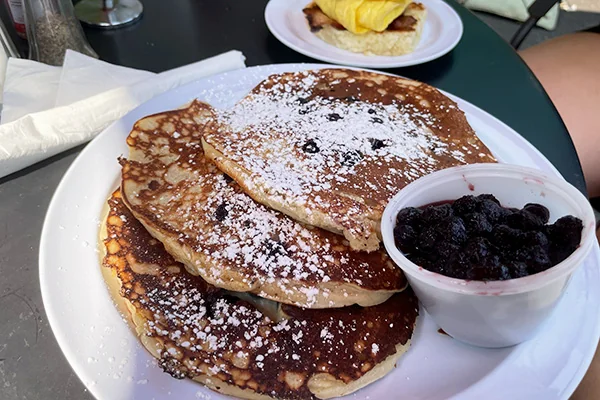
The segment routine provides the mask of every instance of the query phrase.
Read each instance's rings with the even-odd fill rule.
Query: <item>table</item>
[[[41,399],[83,400],[92,398],[66,362],[54,338],[45,315],[39,287],[38,268],[38,247],[44,216],[52,195],[63,174],[80,151],[81,146],[0,180],[0,399]],[[279,43],[268,31],[264,23],[263,12],[266,1],[212,0],[143,0],[145,11],[143,19],[136,24],[116,31],[85,30],[89,41],[104,61],[158,72],[192,62],[231,49],[242,50],[247,58],[247,65],[293,62],[314,62]],[[467,10],[450,1],[459,13],[465,25],[465,35],[455,50],[442,58],[424,65],[389,71],[429,83],[470,101],[504,121],[538,147],[569,181],[585,192],[583,176],[574,148],[565,127],[541,86],[513,50],[488,27]]]

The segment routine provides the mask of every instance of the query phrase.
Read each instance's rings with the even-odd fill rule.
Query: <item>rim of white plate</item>
[[[279,7],[291,9],[299,3],[310,3],[310,1],[298,0],[270,0],[265,9],[264,16],[266,24],[270,32],[282,43],[291,49],[304,55],[326,62],[348,66],[371,68],[394,68],[405,67],[422,64],[440,58],[454,49],[461,40],[464,30],[462,20],[456,11],[451,6],[440,0],[421,0],[428,8],[428,16],[429,22],[434,17],[442,22],[448,28],[439,33],[438,42],[443,40],[447,41],[450,36],[451,40],[444,45],[439,45],[437,51],[434,43],[428,47],[434,50],[419,57],[417,53],[424,50],[418,47],[413,53],[400,56],[368,56],[339,49],[324,42],[322,44],[324,48],[331,46],[333,57],[319,47],[306,42],[293,32],[288,25],[277,21]],[[349,58],[354,58],[349,60],[337,55],[338,51],[344,54]],[[307,47],[293,42],[297,39]],[[283,25],[284,29],[280,29]]]
[[[70,346],[67,335],[60,323],[55,306],[50,300],[47,274],[48,270],[46,252],[46,242],[48,238],[48,232],[51,228],[48,222],[54,210],[59,204],[57,200],[68,185],[70,176],[74,174],[78,163],[94,151],[94,144],[113,129],[118,124],[134,115],[136,110],[152,102],[157,102],[180,90],[197,85],[202,81],[211,79],[221,75],[225,76],[242,71],[255,70],[261,71],[266,70],[264,74],[307,69],[336,68],[349,68],[345,66],[308,63],[304,64],[276,64],[251,67],[236,71],[214,75],[162,94],[146,103],[142,104],[123,117],[112,124],[89,143],[72,163],[54,192],[45,217],[41,235],[39,256],[40,276],[40,286],[45,309],[49,323],[63,353],[76,374],[86,383],[83,377],[89,377],[85,368],[81,367],[76,357],[76,353]],[[472,114],[485,117],[487,122],[510,134],[513,145],[518,145],[535,159],[544,163],[546,168],[557,175],[561,176],[553,165],[532,145],[524,138],[507,125],[485,111],[462,99],[442,91],[455,101],[460,102],[460,107],[467,115]],[[572,394],[583,377],[591,362],[594,354],[593,349],[582,360],[576,373],[572,376],[569,384],[561,391],[565,399]],[[597,318],[592,334],[596,342],[600,335],[600,318]],[[597,244],[594,250],[595,265],[600,266],[600,252]],[[94,396],[97,391],[93,388],[87,387]],[[481,384],[480,380],[472,386]],[[381,73],[386,72],[374,71]]]

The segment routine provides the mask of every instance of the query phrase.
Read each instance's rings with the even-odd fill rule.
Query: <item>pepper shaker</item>
[[[25,19],[30,50],[29,55],[30,59],[53,65],[62,65],[67,48],[92,57],[99,58],[85,38],[81,25],[75,16],[72,0],[24,0]]]

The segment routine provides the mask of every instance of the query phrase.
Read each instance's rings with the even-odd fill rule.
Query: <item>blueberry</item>
[[[433,226],[428,226],[420,232],[416,245],[418,250],[423,253],[429,253],[433,252],[436,244],[440,238],[438,230]]]
[[[473,213],[465,214],[464,213],[463,218],[466,229],[469,235],[473,236],[477,236],[486,235],[492,231],[493,227],[484,214],[476,212]]]
[[[394,229],[394,236],[397,247],[404,253],[411,253],[414,249],[417,238],[417,233],[412,226],[403,224],[404,225],[396,225]]]
[[[467,256],[464,251],[456,251],[454,255],[447,259],[447,270],[451,276],[461,279],[467,279],[466,274],[470,267],[470,264]]]
[[[524,262],[525,262],[529,261],[532,257],[532,253],[530,249],[531,248],[527,248],[519,247],[520,248],[513,249],[509,251],[505,251],[504,254],[505,258],[509,259],[513,259],[517,261]]]
[[[214,213],[215,219],[220,222],[224,221],[228,214],[227,206],[227,202],[222,202],[216,209]]]
[[[224,173],[223,176],[224,179],[226,183],[231,183],[233,180],[230,176]]]
[[[538,217],[542,222],[544,224],[548,223],[549,217],[549,210],[544,206],[539,204],[533,203],[527,203],[522,209]]]
[[[473,196],[469,195],[468,196],[464,196],[460,198],[453,202],[452,207],[455,213],[462,216],[463,215],[474,212],[477,210],[479,204],[479,200]]]
[[[501,206],[496,202],[492,200],[488,199],[482,199],[479,205],[479,210],[487,219],[490,223],[495,224],[499,222],[503,222],[506,217],[512,213]]]
[[[510,279],[511,276],[509,268],[505,266],[497,255],[493,254],[489,254],[489,255],[481,259],[479,263],[470,265],[467,274],[470,279],[484,281],[501,280]]]
[[[378,117],[372,117],[370,120],[371,123],[383,124],[383,119],[382,119]]]
[[[553,242],[559,243],[566,247],[576,247],[580,244],[583,225],[582,221],[578,218],[571,216],[564,216],[557,220],[555,223],[548,227],[548,235]]]
[[[436,206],[429,206],[424,209],[423,212],[422,218],[424,222],[431,225],[436,224],[441,221],[453,215],[453,210],[451,204],[444,204]]]
[[[372,151],[373,150],[377,150],[386,146],[385,142],[379,139],[369,138],[368,141],[370,142]]]
[[[530,266],[533,271],[538,272],[544,271],[552,266],[552,264],[547,251],[540,246],[535,246],[530,249]]]
[[[460,246],[454,243],[448,241],[444,241],[437,244],[435,250],[437,254],[437,258],[444,264],[450,259],[460,250]]]
[[[490,236],[492,243],[501,248],[517,248],[521,246],[523,238],[523,232],[505,225],[498,225],[492,229],[491,236]]]
[[[508,266],[512,278],[518,278],[526,276],[527,276],[531,273],[528,271],[528,267],[525,262],[517,261],[512,261],[506,266]]]
[[[314,154],[319,152],[320,150],[317,144],[313,139],[309,139],[302,147],[302,149],[305,153]]]
[[[511,279],[510,269],[503,263],[498,255],[493,254],[484,261],[484,265],[488,271],[488,277],[484,280],[504,280]]]
[[[398,224],[407,224],[412,226],[416,228],[420,227],[421,223],[421,219],[423,212],[421,209],[413,207],[407,207],[400,210],[397,216],[396,220]]]
[[[502,264],[497,267],[496,267],[499,273],[499,280],[505,280],[512,279],[513,277],[509,268],[506,266]]]
[[[347,167],[351,167],[358,163],[362,160],[363,156],[361,152],[357,151],[350,151],[343,154],[343,159],[341,163],[342,165]]]
[[[343,118],[343,117],[336,113],[331,113],[327,115],[328,122],[329,121],[334,122],[339,120]]]
[[[583,225],[581,220],[572,216],[565,216],[556,221],[554,224],[547,226],[547,235],[550,242],[550,246],[549,254],[553,265],[560,263],[574,252],[580,244]]]
[[[507,216],[506,215],[505,221],[507,225],[513,228],[518,229],[525,231],[535,230],[539,230],[544,224],[540,218],[533,214],[525,210],[521,210]]]
[[[307,98],[301,97],[299,97],[296,99],[299,104],[305,104],[309,102],[310,100]]]
[[[555,245],[556,244],[551,244],[549,251],[549,255],[552,265],[556,265],[563,261],[571,255],[575,249],[575,248],[560,247]]]
[[[151,191],[155,191],[159,189],[160,187],[160,183],[158,181],[154,180],[153,180],[149,182],[148,187]]]
[[[528,264],[530,273],[536,273],[547,269],[552,266],[552,264],[547,249],[539,245],[524,245],[524,246],[516,249],[510,252],[506,252],[504,255],[505,259],[521,263],[524,263]]]
[[[483,265],[485,259],[491,256],[492,247],[490,242],[487,239],[479,237],[475,237],[470,239],[469,240],[463,250],[472,265]]]
[[[549,242],[547,236],[543,232],[539,231],[531,231],[526,233],[525,233],[523,238],[525,246],[539,246],[543,248],[547,249]]]
[[[278,259],[280,256],[287,255],[287,250],[285,246],[279,241],[270,239],[266,239],[263,243],[267,254],[267,259],[271,258]]]
[[[489,201],[495,203],[496,205],[500,205],[500,203],[498,199],[494,196],[491,194],[482,194],[476,197],[481,202],[485,201]]]
[[[438,225],[438,229],[447,241],[458,244],[464,243],[468,238],[467,234],[467,230],[463,221],[460,217],[453,216],[441,221]]]
[[[376,111],[374,109],[370,108],[366,111],[370,114],[376,114]]]

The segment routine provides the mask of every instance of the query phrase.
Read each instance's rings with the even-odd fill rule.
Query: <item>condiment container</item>
[[[23,6],[23,0],[5,0],[8,7],[11,18],[16,31],[19,36],[26,39],[26,29],[24,13]]]
[[[390,201],[383,214],[381,228],[385,248],[396,264],[404,271],[411,286],[424,307],[438,325],[453,338],[476,346],[487,347],[504,347],[514,345],[533,337],[542,324],[551,314],[565,290],[573,273],[584,261],[596,244],[594,212],[588,200],[574,187],[561,178],[550,176],[538,170],[506,164],[474,164],[442,170],[423,177],[406,186]],[[567,259],[543,272],[520,278],[502,281],[473,281],[457,279],[431,272],[413,263],[396,247],[393,232],[399,210],[409,206],[418,207],[437,202],[457,199],[465,195],[493,194],[503,206],[520,208],[529,203],[540,203],[550,210],[550,223],[563,216],[570,214],[583,220],[582,238],[579,247]]]
[[[24,0],[25,18],[30,51],[29,58],[41,62],[52,65],[62,65],[66,51],[70,49],[92,57],[98,57],[85,38],[81,25],[75,16],[71,0]]]

